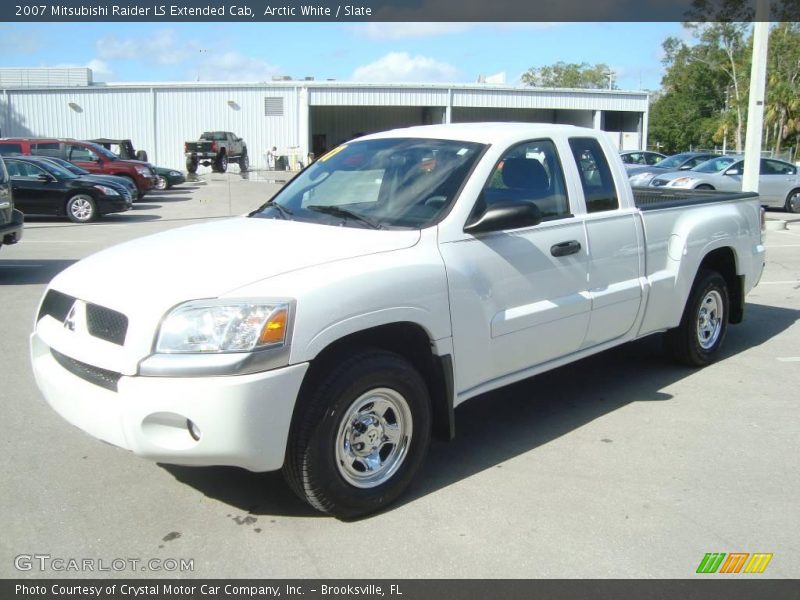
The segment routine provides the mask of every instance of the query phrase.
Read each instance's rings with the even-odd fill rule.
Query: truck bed
[[[753,192],[722,192],[714,190],[680,190],[646,187],[632,187],[635,205],[642,211],[690,206],[755,198],[759,196]]]

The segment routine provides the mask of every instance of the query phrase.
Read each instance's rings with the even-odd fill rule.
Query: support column
[[[753,27],[753,46],[748,113],[745,146],[745,161],[742,179],[742,191],[759,192],[759,178],[766,77],[767,56],[769,32],[769,0],[758,0],[756,7],[756,20]]]
[[[305,165],[311,145],[310,132],[309,90],[305,86],[299,88],[298,109],[298,144],[300,148],[301,156],[301,160]]]
[[[448,88],[447,93],[447,102],[445,107],[444,116],[444,123],[448,124],[452,123],[452,110],[453,90]]]
[[[601,110],[595,110],[593,113],[593,128],[597,130],[602,130],[603,122],[603,114]]]

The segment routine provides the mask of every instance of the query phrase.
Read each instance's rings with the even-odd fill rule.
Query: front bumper
[[[31,358],[36,381],[47,402],[67,421],[95,437],[155,461],[183,465],[234,465],[256,472],[276,470],[282,467],[294,404],[307,368],[306,363],[254,374],[237,376],[172,378],[164,377],[118,376],[115,391],[94,383],[66,368],[57,360],[49,347],[34,333],[31,337]],[[188,420],[194,423],[200,434],[198,440],[190,433]]]
[[[0,245],[10,245],[16,243],[22,238],[24,226],[24,215],[20,210],[13,209],[11,214],[12,218],[11,222],[0,226]]]

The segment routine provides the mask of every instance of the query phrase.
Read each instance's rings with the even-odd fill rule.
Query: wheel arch
[[[449,440],[455,436],[453,411],[454,383],[452,354],[437,355],[433,350],[433,342],[425,328],[417,323],[406,321],[400,321],[371,327],[350,333],[331,342],[317,353],[310,362],[310,366],[305,375],[300,391],[300,397],[309,389],[314,387],[329,369],[344,356],[354,351],[367,348],[381,349],[400,355],[410,362],[422,376],[427,386],[431,400],[431,407],[433,422],[433,433],[438,439]]]
[[[730,323],[739,323],[743,320],[744,310],[744,276],[738,275],[738,264],[735,250],[729,245],[712,250],[706,254],[699,265],[698,273],[704,269],[709,269],[717,272],[725,279],[729,295]]]

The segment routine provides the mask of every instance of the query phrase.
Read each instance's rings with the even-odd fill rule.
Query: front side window
[[[31,178],[38,178],[46,173],[40,168],[30,163],[18,161],[7,161],[7,166],[9,174],[14,177]]]
[[[544,220],[570,216],[569,204],[560,161],[552,140],[535,140],[515,145],[504,154],[486,183],[476,210],[481,210],[496,203],[521,202],[532,202],[537,206]]]
[[[67,145],[67,152],[68,160],[75,161],[93,162],[98,160],[98,156],[94,152],[83,146],[75,145]]]
[[[614,180],[604,153],[598,141],[593,138],[570,138],[569,143],[575,160],[577,164],[586,203],[586,208],[588,213],[618,209],[619,203]]]
[[[422,228],[433,224],[446,213],[483,150],[483,145],[471,142],[408,138],[388,138],[356,142],[339,146],[315,162],[289,183],[269,202],[253,213],[253,217],[287,219],[315,222],[323,224],[373,228]]]

